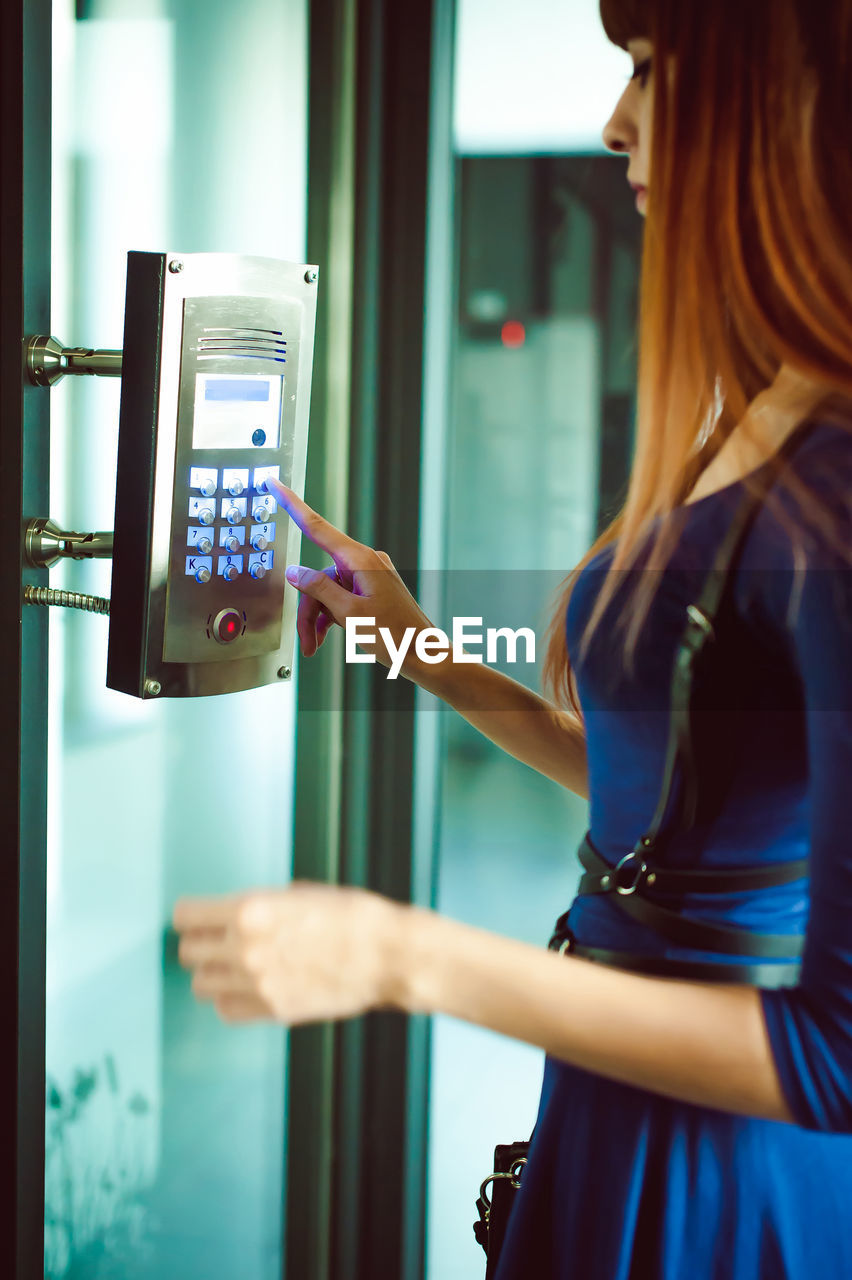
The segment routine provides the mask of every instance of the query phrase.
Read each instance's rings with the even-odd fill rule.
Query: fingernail
[[[298,584],[301,577],[301,567],[292,565],[287,567],[285,574],[288,581],[294,584]]]

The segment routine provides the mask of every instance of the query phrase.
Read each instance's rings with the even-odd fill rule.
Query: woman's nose
[[[609,150],[615,152],[623,152],[628,151],[631,144],[631,126],[620,100],[602,132],[602,137],[605,147]]]

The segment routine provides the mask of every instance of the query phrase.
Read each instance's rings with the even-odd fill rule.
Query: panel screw
[[[317,271],[314,269],[309,269],[305,274],[305,281],[310,284],[316,283],[318,275]]]
[[[183,270],[184,264],[181,260],[176,259],[169,262],[168,267],[169,271],[175,274],[179,273]]]
[[[291,674],[291,670],[288,666],[283,666],[279,668],[277,674],[280,679],[288,679]]]
[[[146,679],[144,687],[146,694],[152,697],[158,696],[161,692],[162,686],[156,679]]]

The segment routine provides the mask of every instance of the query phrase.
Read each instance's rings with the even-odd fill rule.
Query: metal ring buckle
[[[615,888],[618,893],[622,895],[629,895],[636,891],[641,880],[647,869],[647,865],[643,860],[638,864],[632,883],[626,886],[617,883],[617,877],[620,870],[632,859],[636,859],[636,851],[630,851],[616,864],[611,873],[611,877],[616,880]]]

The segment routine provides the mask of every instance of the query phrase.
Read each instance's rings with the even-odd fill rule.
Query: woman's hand
[[[287,1025],[355,1016],[377,1007],[396,1007],[402,988],[406,907],[364,889],[297,881],[284,889],[266,889],[220,897],[184,898],[175,905],[172,924],[180,934],[179,963],[193,971],[192,990],[199,999],[212,1001],[219,1015],[228,1023],[270,1019]]]
[[[370,652],[385,666],[392,666],[392,656],[378,634],[378,628],[385,628],[398,648],[408,630],[410,640],[421,630],[431,628],[432,624],[405,586],[388,555],[357,542],[332,525],[297,496],[290,488],[272,477],[266,481],[270,492],[308,538],[333,558],[334,564],[321,572],[298,566],[288,569],[287,578],[301,593],[297,616],[297,631],[303,656],[311,656],[316,652],[332,624],[344,626],[347,618],[375,618],[376,646],[363,645],[365,651]],[[410,675],[417,662],[411,642],[401,669],[404,675]]]

